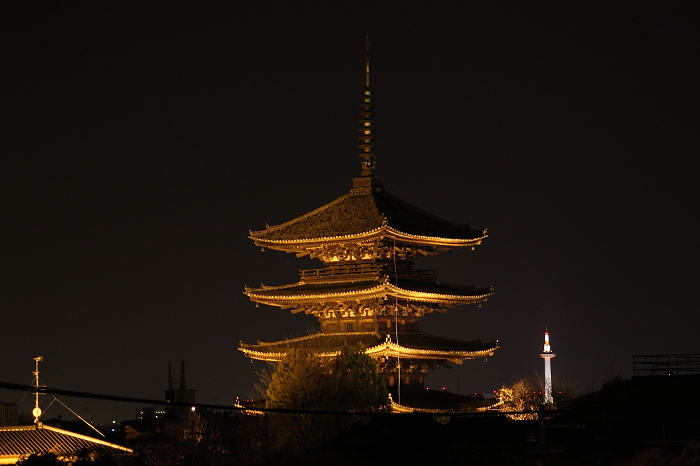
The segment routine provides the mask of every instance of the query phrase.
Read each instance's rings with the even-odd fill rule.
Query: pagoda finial
[[[370,43],[368,35],[365,41],[365,85],[363,90],[361,99],[360,126],[360,143],[359,147],[362,152],[358,155],[361,159],[361,177],[372,177],[374,173],[375,156],[374,151],[374,123],[374,102],[373,93],[371,89],[370,68],[370,53],[369,51]]]
[[[365,42],[365,87],[370,89],[370,55],[369,50],[371,43],[367,35]]]

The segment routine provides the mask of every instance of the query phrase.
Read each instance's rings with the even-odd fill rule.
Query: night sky
[[[252,393],[262,362],[252,363],[237,350],[238,343],[301,336],[318,327],[315,318],[252,303],[242,293],[245,285],[278,285],[298,280],[298,268],[320,268],[320,262],[253,246],[247,232],[288,221],[347,193],[359,171],[358,120],[365,35],[371,36],[377,118],[377,173],[390,193],[448,220],[488,229],[489,236],[475,251],[458,250],[416,262],[418,267],[440,269],[440,280],[450,283],[494,287],[496,294],[481,306],[465,306],[422,319],[424,332],[467,340],[501,341],[494,357],[430,373],[426,386],[468,392],[489,392],[543,366],[540,357],[545,326],[551,332],[554,376],[567,375],[585,393],[614,375],[632,376],[632,354],[700,353],[698,213],[700,6],[699,2],[587,2],[583,5],[532,6],[528,2],[410,6],[405,2],[236,2],[223,6],[125,5],[5,2],[0,7],[0,329],[0,381],[30,384],[35,356],[43,355],[42,380],[53,388],[162,400],[170,359],[179,378],[179,360],[185,360],[188,388],[196,389],[198,402],[229,404]],[[80,414],[94,421],[133,418],[135,405],[60,398]],[[20,402],[20,412],[30,412],[32,401],[21,392],[0,391],[0,400]],[[64,412],[52,405],[46,417]]]

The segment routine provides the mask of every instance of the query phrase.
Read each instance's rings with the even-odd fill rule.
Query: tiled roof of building
[[[493,342],[487,343],[482,343],[481,340],[467,341],[460,340],[437,336],[430,335],[422,333],[407,333],[403,334],[399,333],[398,344],[409,348],[426,350],[447,351],[480,351],[494,347],[497,344]]]
[[[30,426],[12,426],[0,427],[0,464],[14,464],[18,458],[36,453],[53,453],[58,456],[75,454],[85,449],[92,451],[112,453],[134,452],[131,449],[83,435],[44,425],[42,426],[28,425]]]
[[[255,359],[270,360],[281,360],[289,350],[294,348],[307,349],[311,352],[326,356],[334,356],[346,345],[352,347],[363,346],[368,354],[393,356],[398,353],[403,357],[458,359],[464,359],[491,356],[498,347],[498,342],[483,343],[479,340],[471,341],[465,341],[430,335],[422,333],[399,333],[397,343],[397,335],[374,332],[356,333],[319,333],[303,337],[273,342],[260,342],[253,344],[240,343],[240,348],[246,355]]]
[[[401,279],[397,281],[384,276],[375,278],[348,280],[300,282],[281,286],[264,286],[260,288],[245,287],[245,293],[254,301],[272,305],[280,305],[338,300],[372,299],[387,296],[416,301],[427,302],[457,304],[464,304],[486,300],[493,292],[492,288],[477,288],[473,286],[460,286],[426,280]]]
[[[285,351],[290,348],[306,348],[311,351],[318,352],[337,351],[341,349],[346,345],[352,347],[356,347],[360,345],[366,348],[372,347],[384,340],[384,336],[375,332],[355,332],[353,333],[335,333],[329,334],[321,333],[273,342],[259,342],[256,344],[239,343],[242,348],[256,348],[260,351],[267,352],[274,352]]]
[[[486,230],[471,229],[468,225],[454,223],[440,218],[414,206],[386,192],[381,186],[371,188],[355,190],[309,213],[281,225],[271,226],[264,230],[250,232],[250,237],[259,245],[270,247],[276,245],[323,242],[376,234],[381,234],[388,238],[393,235],[414,237],[416,243],[420,243],[421,238],[435,242],[446,241],[454,246],[476,244],[486,236]]]
[[[393,277],[390,277],[391,284],[400,288],[415,292],[424,293],[432,293],[440,295],[467,296],[474,297],[479,296],[490,295],[493,291],[492,287],[477,288],[475,285],[463,286],[428,280],[414,280],[403,278],[397,280]]]
[[[293,297],[297,296],[339,294],[357,292],[380,287],[384,282],[383,278],[373,278],[355,280],[339,281],[302,281],[292,284],[276,286],[263,286],[259,288],[245,287],[246,294],[267,297],[278,296]]]

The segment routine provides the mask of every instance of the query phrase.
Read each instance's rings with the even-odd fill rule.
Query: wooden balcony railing
[[[312,269],[300,270],[300,276],[301,280],[339,279],[353,278],[357,278],[365,276],[376,276],[382,273],[392,275],[394,274],[394,268],[386,265],[380,266],[377,264],[372,263],[370,264],[348,264],[340,266],[331,266],[320,269]],[[403,266],[397,266],[396,271],[397,275],[406,277],[428,279],[433,280],[437,278],[437,270],[431,269],[415,269],[411,267]]]

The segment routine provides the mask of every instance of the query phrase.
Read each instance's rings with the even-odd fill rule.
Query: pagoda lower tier
[[[418,322],[423,315],[436,311],[444,312],[459,305],[485,302],[493,293],[492,287],[461,286],[438,282],[435,270],[412,269],[412,263],[394,264],[395,273],[390,273],[377,262],[329,264],[324,269],[302,270],[299,282],[280,286],[245,287],[245,293],[252,301],[314,316],[319,320],[320,332],[310,336],[276,342],[242,343],[239,349],[249,358],[267,361],[279,361],[293,348],[303,348],[322,357],[335,357],[344,345],[355,347],[362,346],[377,363],[379,373],[384,377],[389,387],[397,385],[400,377],[402,386],[423,387],[425,374],[430,370],[453,363],[461,364],[464,360],[490,357],[498,347],[497,342],[463,341],[427,335],[419,331]]]
[[[465,360],[491,357],[498,347],[498,341],[485,343],[480,340],[470,341],[463,341],[425,334],[418,331],[398,332],[350,332],[326,333],[320,332],[312,335],[275,342],[259,342],[255,344],[240,343],[239,350],[252,359],[273,362],[281,361],[290,350],[302,348],[323,358],[336,357],[345,346],[366,348],[366,352],[377,362],[378,371],[390,387],[396,386],[400,377],[402,385],[408,387],[423,387],[425,373],[440,366],[449,367],[449,363],[460,364]]]

